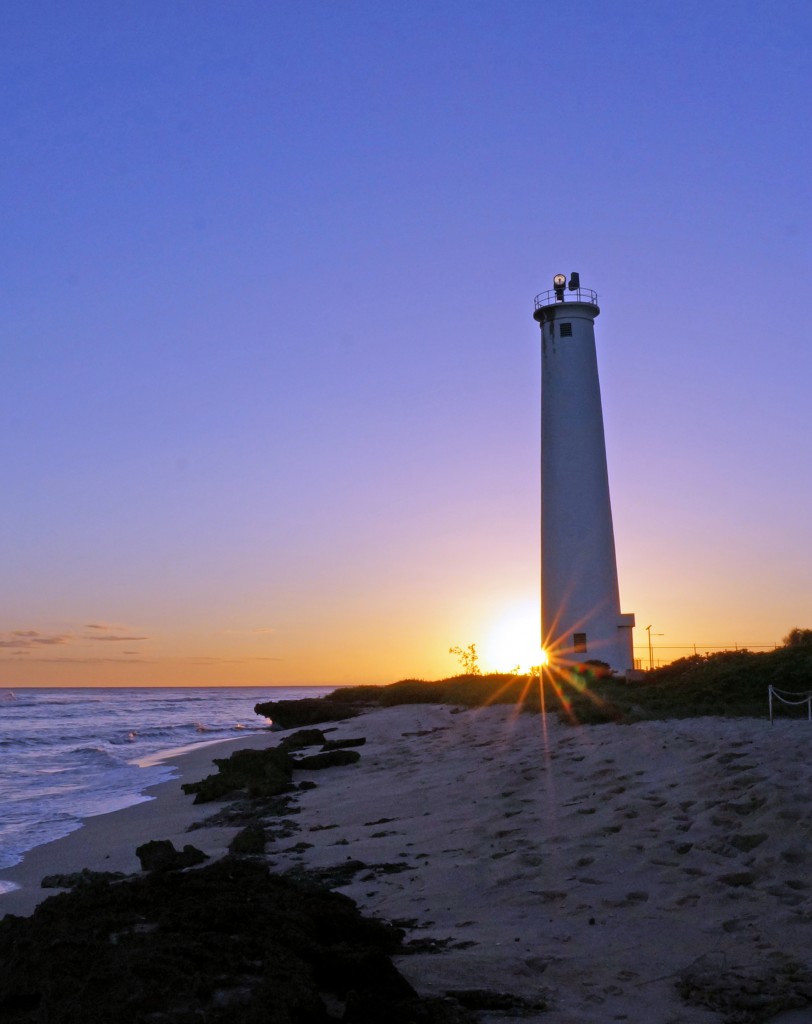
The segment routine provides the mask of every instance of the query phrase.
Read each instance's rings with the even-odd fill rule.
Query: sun
[[[485,667],[490,670],[506,672],[515,669],[525,672],[545,662],[545,656],[539,645],[540,621],[538,603],[528,600],[505,609],[491,627],[482,646],[482,659]]]

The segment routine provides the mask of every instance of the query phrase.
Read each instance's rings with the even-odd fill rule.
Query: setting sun
[[[539,644],[539,636],[540,628],[538,603],[529,600],[505,610],[501,617],[496,620],[489,632],[482,646],[482,657],[486,669],[497,671],[507,671],[517,668],[526,672],[532,667],[546,662],[546,657]]]

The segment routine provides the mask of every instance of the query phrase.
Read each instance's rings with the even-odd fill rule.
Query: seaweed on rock
[[[277,747],[263,749],[244,749],[236,751],[228,758],[213,759],[218,768],[218,773],[210,775],[198,782],[181,784],[183,791],[188,794],[195,794],[195,803],[203,803],[218,799],[238,790],[246,790],[252,798],[277,796],[293,789],[291,780],[293,763],[287,752]]]
[[[97,882],[45,900],[28,919],[9,915],[0,922],[0,1018],[6,1024],[110,1024],[144,1024],[148,1021],[177,1024],[200,1020],[215,1024],[325,1024],[333,1018],[322,1000],[324,993],[355,1008],[351,1018],[359,1024],[378,1024],[383,1007],[390,1022],[420,1019],[428,1024],[443,1019],[422,1003],[387,958],[401,947],[402,933],[395,927],[363,916],[347,897],[271,874],[263,863],[226,857],[210,866],[174,875],[160,873],[138,876],[113,884]]]
[[[341,744],[338,748],[327,749],[321,730],[303,730],[289,737],[278,746],[264,749],[243,749],[235,751],[227,758],[213,759],[219,771],[197,782],[182,784],[183,792],[195,795],[195,803],[203,803],[222,798],[236,791],[245,791],[252,800],[275,797],[291,792],[295,787],[292,780],[293,769],[312,770],[351,764],[359,761],[360,755],[356,750],[345,750]],[[319,744],[323,745],[322,752],[295,758],[288,752]],[[354,746],[364,741],[352,740]]]
[[[331,767],[344,766],[356,763],[361,756],[356,750],[334,749],[295,759],[294,764],[296,768],[304,770],[319,770]]]

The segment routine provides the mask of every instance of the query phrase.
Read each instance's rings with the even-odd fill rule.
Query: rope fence
[[[770,723],[773,724],[774,710],[774,698],[780,702],[787,705],[798,706],[803,704],[807,704],[807,718],[812,723],[812,691],[801,693],[780,690],[769,684],[768,690],[769,710]],[[799,699],[787,699],[789,698],[801,698]]]

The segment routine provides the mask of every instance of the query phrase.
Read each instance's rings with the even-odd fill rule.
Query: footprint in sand
[[[648,902],[649,898],[649,894],[644,891],[633,891],[626,894],[624,898],[613,900],[608,899],[603,901],[604,906],[616,909],[624,908]]]
[[[544,904],[559,902],[565,900],[568,894],[564,891],[550,890],[530,890],[530,894],[539,897]]]

